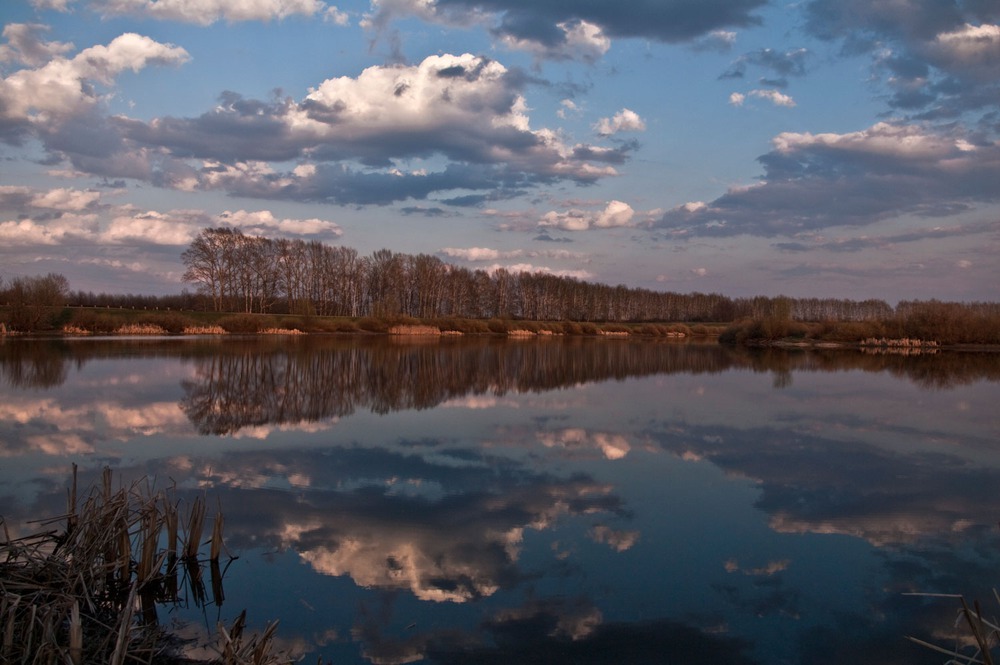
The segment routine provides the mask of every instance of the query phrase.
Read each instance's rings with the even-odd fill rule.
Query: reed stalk
[[[170,653],[171,636],[157,627],[156,602],[179,603],[176,564],[179,544],[177,506],[162,492],[154,492],[146,482],[114,490],[111,470],[106,468],[98,484],[85,494],[78,495],[75,465],[64,515],[32,522],[47,530],[12,539],[6,521],[0,516],[0,635],[0,663],[58,664],[109,663],[113,665],[152,661],[155,654]],[[234,665],[268,665],[291,662],[271,654],[273,628],[269,626],[262,637],[243,639],[241,627],[228,662]],[[204,500],[199,497],[192,507],[183,550],[190,580],[202,585],[198,605],[206,602],[198,555],[204,519]],[[221,605],[222,577],[217,560],[223,546],[221,509],[212,532],[213,596]],[[165,529],[166,541],[160,544]]]
[[[200,546],[206,511],[205,501],[200,495],[194,501],[191,507],[189,518],[184,551],[184,558],[191,560],[196,559]]]

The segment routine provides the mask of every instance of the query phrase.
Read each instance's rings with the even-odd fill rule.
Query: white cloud
[[[543,266],[538,266],[528,263],[519,263],[506,265],[494,264],[484,269],[491,274],[502,269],[514,274],[518,274],[523,272],[530,273],[538,273],[562,277],[567,277],[586,281],[593,279],[594,275],[590,272],[585,270],[559,269],[554,269]]]
[[[44,121],[69,116],[91,107],[101,99],[88,82],[110,85],[115,76],[126,70],[138,71],[149,64],[182,64],[190,58],[183,48],[157,42],[147,37],[132,33],[126,33],[117,37],[107,45],[96,45],[83,50],[72,59],[56,56],[38,69],[21,69],[0,81],[0,116],[16,120]]]
[[[319,0],[199,0],[195,2],[188,0],[98,0],[94,5],[96,9],[106,15],[131,15],[208,25],[220,20],[229,22],[281,20],[290,16],[298,15],[310,17],[324,12],[326,5]]]
[[[323,12],[324,20],[326,21],[342,27],[348,26],[349,22],[349,16],[346,12],[342,11],[336,6],[330,6]]]
[[[75,0],[31,0],[31,5],[37,10],[52,10],[61,12],[65,12],[69,11],[69,5]]]
[[[559,118],[564,119],[569,115],[579,113],[581,109],[572,99],[563,99],[560,103],[561,108],[557,110],[556,114]]]
[[[543,216],[538,225],[542,227],[553,227],[568,231],[584,231],[594,228],[611,228],[628,226],[636,213],[629,204],[620,201],[614,200],[609,202],[604,210],[599,212],[585,211],[573,209],[564,212],[550,211]]]
[[[101,195],[99,191],[89,191],[65,188],[58,188],[34,194],[29,203],[32,207],[64,211],[74,211],[78,212],[88,208],[99,202]]]
[[[153,211],[147,211],[130,215],[120,215],[113,218],[101,236],[103,242],[120,243],[134,241],[141,241],[145,243],[163,245],[185,245],[193,241],[199,229],[193,225],[173,214]]]
[[[963,138],[932,133],[917,125],[905,125],[880,122],[867,129],[843,134],[827,133],[818,134],[785,132],[780,134],[771,141],[778,152],[788,154],[804,150],[820,148],[847,153],[866,154],[921,160],[939,160],[953,158],[963,158],[977,150]]]
[[[691,273],[698,277],[703,277],[708,275],[708,270],[703,267],[691,269]]]
[[[249,212],[242,209],[234,212],[226,211],[216,217],[219,223],[241,228],[252,233],[266,234],[275,231],[285,234],[304,235],[312,235],[321,234],[337,236],[342,235],[342,229],[336,224],[332,222],[315,218],[305,219],[278,219],[268,210]]]
[[[749,96],[751,97],[768,101],[777,106],[792,107],[797,106],[793,98],[776,90],[756,89],[746,93],[732,92],[729,97],[729,103],[734,106],[738,107],[743,106]]]
[[[797,106],[793,98],[776,90],[752,90],[749,94],[754,97],[766,100],[778,106],[792,107]]]
[[[632,219],[635,213],[631,206],[621,201],[614,200],[609,202],[605,210],[599,214],[597,218],[594,222],[594,226],[601,228],[607,228],[628,226]]]
[[[521,36],[517,36],[509,33],[502,35],[501,40],[506,47],[531,53],[537,57],[559,60],[580,60],[586,62],[593,62],[601,58],[610,48],[611,42],[598,25],[583,20],[560,22],[555,26],[562,34],[562,39],[549,42],[544,42]]]
[[[645,123],[639,115],[628,108],[624,108],[610,118],[603,118],[594,125],[595,132],[603,136],[612,135],[624,131],[644,131],[646,127]]]
[[[479,261],[496,261],[502,258],[507,258],[499,251],[494,249],[477,247],[469,248],[452,248],[444,248],[440,251],[446,256],[472,262]]]

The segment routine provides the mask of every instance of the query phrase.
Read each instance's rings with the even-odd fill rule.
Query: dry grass
[[[135,324],[129,324],[121,326],[114,330],[114,334],[121,335],[164,335],[169,334],[167,330],[159,325],[146,323],[137,323]]]
[[[183,334],[188,335],[222,335],[227,334],[226,330],[220,326],[216,325],[211,325],[209,326],[191,326],[185,327],[182,331]]]
[[[391,327],[388,331],[390,335],[419,336],[437,336],[442,334],[441,330],[436,326],[422,325],[397,325]]]
[[[204,500],[196,500],[181,536],[177,507],[165,491],[154,491],[147,480],[114,491],[111,471],[106,469],[101,482],[79,503],[74,466],[73,483],[67,494],[66,514],[33,523],[44,530],[13,540],[2,516],[3,539],[0,543],[0,662],[42,665],[94,663],[169,662],[179,642],[157,624],[156,604],[182,603],[177,551],[184,552],[186,577],[196,601],[205,597],[198,554],[204,515]],[[215,663],[264,665],[291,662],[269,653],[275,626],[268,627],[263,636],[243,638],[244,615],[229,631],[220,625],[220,657]],[[211,543],[213,596],[220,599],[222,583],[217,561],[222,545],[222,514],[216,517]]]

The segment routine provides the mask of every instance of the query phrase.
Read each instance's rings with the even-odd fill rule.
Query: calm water
[[[160,618],[193,635],[245,609],[255,626],[280,618],[280,644],[290,652],[340,663],[942,663],[946,658],[905,641],[906,634],[951,645],[957,600],[905,595],[909,592],[963,593],[1000,612],[990,592],[1000,581],[1000,354],[867,355],[857,351],[739,352],[714,345],[612,340],[440,340],[421,343],[329,338],[266,339],[6,340],[0,346],[0,511],[15,534],[31,530],[24,521],[62,513],[72,462],[88,484],[109,464],[124,482],[147,476],[185,502],[200,494],[223,507],[227,547],[238,556],[225,573],[223,603],[162,609]]]

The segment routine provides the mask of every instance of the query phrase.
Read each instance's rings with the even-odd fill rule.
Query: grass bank
[[[608,323],[557,321],[531,321],[511,319],[476,319],[453,317],[420,319],[406,316],[382,317],[338,317],[206,312],[202,311],[137,310],[133,309],[67,307],[51,309],[36,329],[16,331],[5,325],[7,332],[37,332],[76,335],[257,334],[263,333],[282,334],[307,333],[333,334],[456,335],[520,335],[629,336],[678,338],[718,336],[724,328],[724,324],[644,323]],[[4,321],[4,312],[0,307],[0,322]]]

